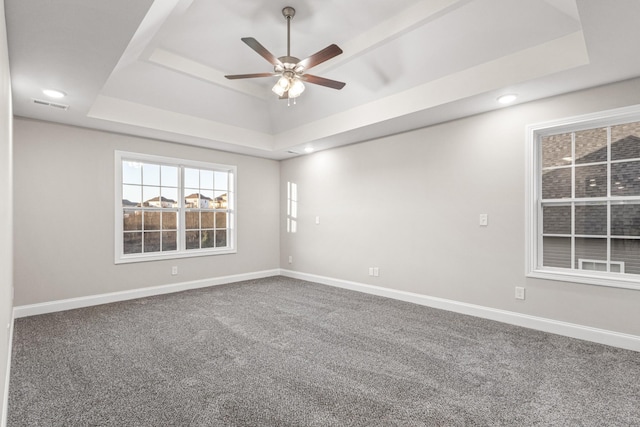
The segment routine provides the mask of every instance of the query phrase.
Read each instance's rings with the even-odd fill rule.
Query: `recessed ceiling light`
[[[497,98],[497,101],[502,104],[508,104],[513,102],[517,99],[517,95],[515,94],[506,94]]]
[[[312,153],[314,150],[314,148],[312,147],[307,147],[304,149],[305,153]]]
[[[55,98],[57,99],[62,98],[66,96],[66,93],[63,92],[58,90],[50,89],[43,89],[42,92],[47,96],[51,98]]]

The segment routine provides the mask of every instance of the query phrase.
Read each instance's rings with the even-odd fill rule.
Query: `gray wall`
[[[286,213],[286,186],[289,181],[298,184],[299,213],[297,234],[287,233],[285,219],[281,219],[281,266],[292,270],[401,290],[632,334],[640,335],[640,291],[525,278],[525,125],[639,103],[640,79],[630,81],[504,109],[390,137],[283,161],[281,165],[281,209]],[[526,301],[514,300],[514,286],[526,286]],[[478,227],[478,217],[482,213],[489,214],[489,227]],[[380,267],[380,277],[368,276],[368,267]],[[315,216],[320,216],[320,224],[315,224]]]
[[[210,278],[279,268],[278,250],[279,246],[279,163],[275,161],[68,126],[17,118],[14,123],[15,174],[14,179],[15,205],[15,306]],[[238,202],[238,253],[234,254],[114,265],[114,149],[237,165]],[[179,275],[171,276],[172,265],[179,266]]]
[[[12,303],[11,299],[12,291],[12,201],[12,137],[11,133],[12,121],[11,94],[4,8],[4,0],[0,0],[0,351],[0,413],[4,414],[5,392],[5,383],[8,373],[6,371],[9,355],[9,331],[8,327],[11,319]]]

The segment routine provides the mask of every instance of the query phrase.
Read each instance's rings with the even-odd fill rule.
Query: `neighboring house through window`
[[[116,151],[116,160],[115,259],[116,263],[231,253],[235,252],[235,184],[236,168],[232,166],[141,154]]]
[[[538,125],[529,126],[529,154],[527,271],[529,276],[629,288],[640,288],[640,107],[632,107],[597,114]]]

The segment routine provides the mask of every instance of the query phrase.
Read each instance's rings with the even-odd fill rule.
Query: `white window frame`
[[[237,193],[237,166],[228,165],[153,155],[115,150],[115,191],[114,210],[115,264],[130,263],[181,258],[186,258],[237,253],[237,238],[236,215]],[[145,163],[152,163],[178,167],[178,197],[180,201],[178,211],[178,247],[176,251],[142,253],[138,254],[124,254],[123,241],[123,201],[122,165],[123,161],[131,161]],[[185,213],[187,209],[184,202],[185,195],[183,186],[184,168],[190,168],[225,171],[230,173],[229,184],[229,192],[233,193],[228,202],[229,228],[227,235],[227,246],[223,248],[185,249]]]
[[[526,128],[526,177],[525,242],[526,248],[525,273],[527,277],[561,281],[567,281],[586,284],[640,290],[640,275],[608,272],[600,272],[575,268],[561,268],[545,267],[541,265],[542,255],[542,247],[540,240],[542,225],[542,210],[539,200],[541,190],[538,177],[541,161],[540,157],[539,142],[541,137],[560,133],[573,132],[640,121],[640,105],[634,105],[600,112],[529,125]]]

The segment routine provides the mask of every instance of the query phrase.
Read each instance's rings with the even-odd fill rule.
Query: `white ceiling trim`
[[[149,128],[268,151],[283,150],[306,143],[323,139],[360,128],[477,95],[588,64],[589,60],[582,30],[571,34],[432,81],[402,92],[276,135],[262,133],[115,98],[99,95],[89,113],[89,117]]]
[[[387,97],[276,135],[275,150],[284,149],[292,146],[292,141],[298,145],[330,137],[349,131],[481,94],[588,64],[589,60],[583,32],[579,31],[568,35],[470,68],[435,80]]]
[[[246,81],[230,80],[225,78],[223,72],[198,62],[157,47],[149,57],[148,61],[172,70],[180,72],[205,81],[233,90],[261,99],[266,100],[272,97],[272,92],[265,92],[264,88]]]
[[[149,106],[103,95],[99,95],[89,112],[88,117],[163,131],[246,147],[267,151],[274,151],[274,137],[271,135],[196,117]]]
[[[138,60],[149,45],[156,34],[169,16],[177,11],[183,12],[190,6],[193,0],[163,0],[161,1],[155,0],[151,6],[121,57],[118,63],[112,72],[112,75],[128,65]]]

